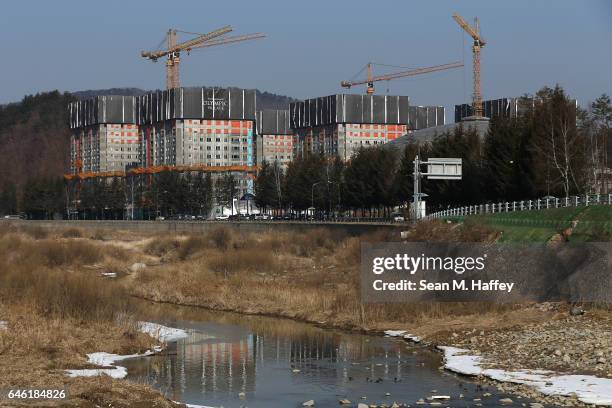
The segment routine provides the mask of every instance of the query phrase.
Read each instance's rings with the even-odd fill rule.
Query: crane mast
[[[480,54],[482,48],[486,43],[480,35],[479,19],[476,16],[474,27],[470,26],[462,17],[455,13],[452,17],[465,32],[472,37],[473,41],[472,52],[473,50],[473,87],[472,104],[475,116],[483,117],[484,113],[481,90],[481,81],[480,77],[481,69],[481,58]]]

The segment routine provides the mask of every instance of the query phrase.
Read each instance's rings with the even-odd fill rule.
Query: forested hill
[[[69,163],[69,135],[67,111],[67,104],[75,98],[70,94],[53,91],[24,97],[22,101],[5,105],[0,108],[0,189],[4,190],[8,184],[14,184],[19,191],[28,179],[61,176],[68,167]]]
[[[289,109],[289,103],[296,101],[296,99],[291,97],[256,90],[257,105],[257,109],[261,110],[268,109]],[[108,89],[92,90],[79,91],[71,93],[78,99],[86,99],[94,96],[105,95],[116,95],[139,96],[151,91],[136,88],[112,88]]]

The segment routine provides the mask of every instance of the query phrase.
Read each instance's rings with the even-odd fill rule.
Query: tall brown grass
[[[118,313],[128,311],[130,307],[127,293],[123,286],[113,282],[102,281],[91,276],[91,272],[82,269],[83,266],[94,264],[103,260],[107,256],[116,256],[124,251],[106,245],[102,247],[80,239],[61,240],[39,239],[34,240],[23,238],[15,234],[6,234],[0,238],[0,297],[8,304],[29,304],[35,312],[47,317],[74,318],[86,320],[110,320]]]

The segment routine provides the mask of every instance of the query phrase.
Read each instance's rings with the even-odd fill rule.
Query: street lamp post
[[[314,215],[314,187],[322,182],[320,181],[319,181],[312,184],[311,193],[311,206],[313,213],[313,217]]]

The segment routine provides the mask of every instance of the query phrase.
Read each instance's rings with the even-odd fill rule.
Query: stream
[[[439,369],[442,364],[442,355],[398,338],[356,334],[330,329],[324,329],[286,319],[252,316],[187,307],[147,303],[142,306],[141,318],[186,330],[189,336],[176,342],[171,342],[163,353],[149,357],[121,361],[128,368],[128,380],[151,385],[173,400],[191,404],[230,408],[235,407],[301,407],[304,401],[314,400],[316,407],[339,407],[339,399],[348,399],[352,403],[343,406],[350,407],[360,403],[392,406],[393,402],[414,405],[421,397],[430,406],[428,398],[434,395],[450,396],[450,400],[440,400],[442,407],[500,407],[500,398],[511,398],[514,403],[502,405],[506,407],[522,407],[528,400],[498,393],[494,387],[483,385]]]

